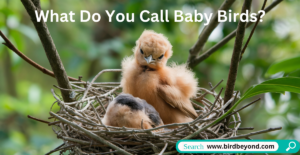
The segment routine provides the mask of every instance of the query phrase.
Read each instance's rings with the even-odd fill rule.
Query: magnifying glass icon
[[[288,151],[291,149],[294,149],[296,147],[296,143],[295,142],[290,142],[289,145],[289,147],[285,150]]]

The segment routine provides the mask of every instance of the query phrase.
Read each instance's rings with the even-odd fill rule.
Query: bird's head
[[[156,33],[153,31],[149,30],[145,30],[140,37],[136,42],[136,47],[134,48],[135,58],[138,64],[142,66],[146,66],[151,68],[154,69],[158,69],[166,65],[168,59],[171,57],[172,53],[172,47],[168,39],[161,34]]]

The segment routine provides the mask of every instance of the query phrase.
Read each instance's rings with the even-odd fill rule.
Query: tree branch
[[[218,50],[219,48],[223,46],[233,38],[237,35],[236,34],[237,29],[233,31],[230,34],[225,37],[219,42],[202,54],[197,58],[193,61],[189,63],[189,67],[193,68],[194,67],[206,59],[212,54]],[[265,13],[267,13],[271,10],[281,2],[284,0],[276,0],[265,9],[264,8]],[[246,27],[248,28],[249,27],[254,23],[252,22],[248,22]],[[259,17],[258,15],[257,17]]]
[[[38,121],[44,123],[49,124],[50,122],[36,118],[29,115],[27,117],[36,121]]]
[[[215,12],[215,13],[212,19],[208,25],[206,26],[205,27],[199,36],[198,40],[197,41],[193,47],[189,50],[190,54],[189,53],[188,63],[193,61],[199,53],[200,53],[208,39],[213,30],[217,27],[219,23],[218,20],[218,12]],[[228,10],[235,1],[236,0],[224,0],[223,4],[221,6],[218,10]]]
[[[38,23],[35,14],[36,9],[39,13],[41,10],[39,0],[32,0],[34,1],[28,0],[21,0],[31,19],[37,31],[49,61],[54,74],[59,86],[66,89],[71,89],[71,86],[69,82],[68,77],[58,53],[47,26],[44,21],[39,22]],[[63,98],[65,102],[72,102],[73,100],[71,99],[68,91],[61,91],[62,95]]]
[[[2,43],[15,53],[28,63],[45,74],[55,78],[54,73],[51,71],[38,64],[29,58],[16,48],[11,42],[2,32],[3,31],[0,31],[0,35],[3,39],[6,42]],[[72,77],[68,77],[69,80],[74,81],[80,81],[77,79]]]
[[[240,20],[237,27],[236,36],[234,47],[231,60],[230,70],[229,71],[227,83],[225,91],[224,101],[225,103],[230,99],[231,99],[233,94],[235,85],[238,68],[239,62],[239,60],[241,53],[246,26],[247,22],[242,22],[244,21]],[[247,10],[250,12],[252,0],[245,0],[243,5],[241,13],[246,13],[246,9]],[[230,109],[234,103],[233,101],[226,109]]]
[[[244,53],[250,41],[255,30],[257,26],[260,21],[261,16],[261,12],[258,16],[258,18],[253,28],[252,29],[250,34],[241,52],[240,60],[241,60]],[[264,0],[263,6],[262,6],[261,10],[264,10],[267,0]]]

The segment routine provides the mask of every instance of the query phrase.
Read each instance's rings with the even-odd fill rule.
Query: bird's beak
[[[148,64],[152,62],[153,58],[152,60],[152,55],[149,56],[144,58],[147,62]]]

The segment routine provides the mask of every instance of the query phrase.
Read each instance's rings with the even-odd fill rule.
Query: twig
[[[49,31],[46,24],[43,20],[39,22],[38,22],[36,18],[35,11],[36,11],[40,12],[41,10],[40,6],[38,0],[36,4],[36,5],[30,0],[21,0],[31,19],[37,31],[45,51],[49,62],[54,73],[54,74],[59,86],[66,89],[72,89],[71,85],[70,85],[68,77],[56,48]],[[62,95],[65,102],[72,102],[73,100],[70,96],[69,92],[67,91],[63,91],[61,90]]]
[[[217,137],[219,137],[219,135],[212,131],[213,130],[207,129],[208,130],[204,130],[212,134]]]
[[[250,34],[241,52],[240,59],[241,60],[244,53],[250,41],[255,30],[257,26],[260,21],[261,16],[261,12],[258,16],[257,20],[253,28],[252,29]],[[263,6],[262,6],[261,10],[264,10],[267,0],[264,0]]]
[[[49,124],[50,122],[36,118],[29,115],[27,117],[36,121],[38,121],[44,123]]]
[[[212,91],[221,84],[224,80],[223,79],[218,83],[216,84],[218,85],[216,85],[212,88],[209,90]],[[205,92],[204,94],[197,98],[200,100],[206,95],[209,93]]]
[[[232,97],[229,101],[224,104],[224,106],[219,110],[222,110],[226,109],[227,106],[232,103],[235,103],[236,99],[239,94],[239,91],[237,92],[236,93],[233,99]]]
[[[106,114],[106,110],[104,106],[99,98],[100,97],[96,97],[96,98],[98,101],[100,105],[103,109]]]
[[[168,143],[166,143],[164,147],[158,155],[162,155],[165,151],[168,145]]]
[[[206,98],[204,98],[201,100],[205,102],[203,102],[207,107],[208,108],[212,106],[214,104],[210,102],[212,101],[210,101]]]
[[[204,108],[196,103],[192,101],[191,102],[194,106],[196,108],[200,108],[198,109],[204,110]]]
[[[207,129],[217,123],[217,121],[215,121],[210,123],[204,127],[200,129],[195,132],[194,132],[191,134],[183,138],[184,139],[189,139],[194,137],[203,131]]]
[[[230,33],[230,34],[225,37],[219,42],[209,49],[202,54],[192,62],[189,65],[189,67],[193,68],[194,67],[198,64],[205,60],[206,59],[212,54],[218,50],[218,49],[222,47],[233,38],[236,36],[236,31],[238,30],[235,30]],[[281,2],[284,0],[276,0],[265,9],[265,13],[267,13],[271,10]],[[248,28],[249,27],[254,23],[252,22],[248,22],[246,27]],[[260,16],[255,16],[258,17]]]
[[[48,126],[54,125],[60,123],[62,121],[56,121],[48,123]]]
[[[198,40],[197,41],[193,47],[189,50],[190,54],[187,63],[192,62],[200,52],[207,41],[210,35],[213,31],[218,25],[219,24],[218,19],[218,14],[219,13],[215,12],[212,18],[212,19],[208,25],[204,28],[199,36]],[[224,0],[224,1],[221,6],[218,10],[228,10],[235,1],[236,0]]]
[[[61,150],[59,149],[65,145],[65,143],[64,143],[60,145],[54,149],[44,155],[49,155],[55,152]]]
[[[60,123],[60,126],[62,130],[65,134],[67,136],[69,136],[64,127],[62,123]]]
[[[102,125],[104,126],[107,131],[109,131],[109,130],[106,126],[102,121],[100,117],[93,104],[91,104],[91,106],[94,112],[101,124]]]
[[[79,103],[85,102],[85,101],[94,99],[98,97],[108,97],[106,96],[110,95],[117,90],[121,88],[121,86],[117,86],[119,87],[116,87],[108,92],[99,96],[95,96],[89,97],[79,101],[69,102],[68,103],[62,102],[66,105],[73,105]]]
[[[246,127],[242,128],[238,128],[238,130],[253,130],[255,128],[253,127]]]
[[[106,145],[114,149],[119,151],[119,152],[124,154],[127,155],[132,155],[132,154],[124,150],[109,142],[93,133],[85,129],[80,126],[61,117],[52,112],[50,112],[50,116],[51,115],[65,123],[68,124],[73,127],[79,130],[80,130],[86,134],[90,137],[105,145]]]
[[[81,109],[77,111],[79,112],[83,112],[84,111],[90,106],[91,102],[90,100],[86,101],[89,102],[85,105],[86,106]]]
[[[234,104],[236,100],[236,99],[240,92],[238,92],[240,91],[236,92],[234,99],[231,98],[221,109],[223,110],[227,108],[230,104]],[[229,114],[225,117],[225,123],[224,127],[226,128],[229,124],[230,118],[229,119],[230,115]],[[226,118],[227,116],[228,118],[227,120]]]
[[[5,42],[1,44],[4,44],[6,46],[15,53],[28,63],[32,66],[39,70],[45,74],[50,76],[54,78],[55,78],[54,73],[51,71],[38,64],[29,58],[16,48],[11,42],[2,32],[1,30],[0,32],[0,36],[2,37]],[[68,79],[73,81],[77,81],[78,79],[71,77],[68,76]]]
[[[69,137],[64,137],[66,136],[62,137],[63,140],[70,141],[81,144],[85,145],[89,145],[92,143],[87,141],[86,141],[73,138]]]
[[[246,22],[243,22],[241,19],[238,24],[236,35],[236,37],[233,51],[231,60],[230,69],[229,71],[227,83],[225,91],[224,101],[225,103],[232,98],[232,97],[234,90],[237,74],[239,64],[240,52],[242,48],[243,41],[246,27]],[[241,13],[245,13],[248,9],[249,13],[250,11],[252,0],[245,0],[243,5]],[[233,105],[234,104],[233,101],[230,105],[225,108],[225,110],[226,110],[230,109]],[[227,126],[229,121],[227,121]]]
[[[229,125],[239,123],[241,123],[241,121],[232,121],[234,122],[230,122]]]
[[[238,121],[240,121],[240,123],[237,123],[239,124],[235,126],[234,131],[233,131],[235,136],[236,136],[238,128],[240,127],[242,120],[241,122],[241,117],[239,113],[237,113]]]
[[[90,122],[92,124],[98,125],[97,124],[85,117],[81,114],[74,110],[75,109],[68,106],[66,106],[64,102],[60,101],[56,95],[55,94],[54,90],[52,88],[51,91],[54,97],[61,106],[62,104],[62,106],[66,111],[70,113],[71,114],[66,113],[69,117],[73,117],[73,119],[77,119],[69,114],[80,116],[78,117],[80,117],[88,122]],[[79,121],[81,121],[80,119]]]
[[[101,71],[93,78],[93,79],[89,85],[87,85],[86,91],[85,91],[83,96],[82,99],[83,100],[84,100],[87,94],[87,93],[91,86],[100,75],[106,72],[120,72],[123,70],[121,69],[106,69]]]
[[[69,91],[83,92],[86,90],[82,89],[65,89],[55,85],[53,85],[54,87],[62,90]]]
[[[202,128],[193,133],[192,133],[182,139],[189,139],[194,137],[198,135],[203,131],[219,122],[226,118],[229,113],[229,111],[227,112],[215,120],[209,123]],[[235,97],[235,98],[230,99],[221,109],[218,110],[220,111],[224,110],[225,107],[232,102],[234,102],[234,101],[236,97],[239,92],[238,91]]]
[[[236,130],[236,123],[241,123],[241,121],[236,121],[234,114],[233,116],[232,114],[233,122],[230,122],[230,124],[234,124],[234,130]],[[234,132],[233,131],[233,133],[234,133]]]
[[[211,107],[210,111],[212,111],[215,106],[216,102],[218,101],[221,94],[223,90],[223,89],[222,87],[219,93],[215,99],[215,100],[212,106]]]
[[[74,148],[78,153],[79,151],[80,155],[89,155],[89,153],[83,151],[79,148],[75,146]]]
[[[279,130],[283,129],[281,128],[283,127],[278,127],[276,128],[271,128],[267,129],[254,132],[253,132],[246,134],[241,135],[233,137],[227,138],[225,139],[235,139],[246,138],[250,136],[256,135],[269,132]]]
[[[91,153],[93,154],[100,155],[104,155],[109,154],[114,155],[112,154],[119,152],[117,151],[110,151],[110,152],[96,153]]]
[[[91,85],[96,86],[111,85],[120,85],[120,82],[95,82]],[[70,83],[75,84],[79,84],[86,85],[86,82],[79,82],[73,81]]]
[[[255,103],[261,99],[262,98],[259,98],[254,101],[246,105],[235,111],[234,110],[231,114],[227,115],[230,116],[237,113],[238,112],[242,110]]]
[[[92,126],[97,126],[97,124],[93,122],[92,123],[90,119],[88,122],[88,119],[85,119],[85,121],[81,120],[82,119],[76,118],[77,117],[71,115],[67,113],[66,112],[66,116],[67,116],[73,119],[74,120],[79,121],[77,122],[81,122]],[[50,125],[50,124],[51,123],[47,124]]]
[[[161,155],[172,155],[178,153],[176,150],[174,151],[166,152]],[[156,154],[154,155],[159,155],[157,154]]]
[[[71,82],[71,86],[75,87],[76,88],[80,88],[78,89],[73,90],[71,91],[83,92],[87,89],[76,85]],[[91,94],[92,92],[93,94],[98,96],[102,94],[100,94],[92,90],[90,90]],[[56,87],[59,89],[62,89],[58,87],[59,86],[53,86]]]

